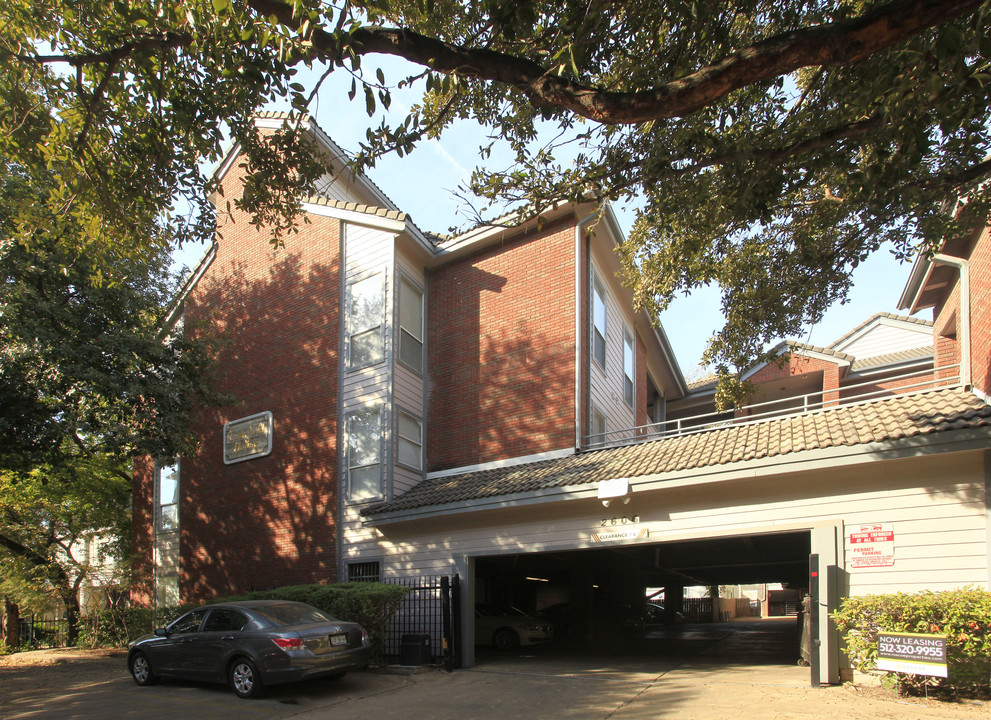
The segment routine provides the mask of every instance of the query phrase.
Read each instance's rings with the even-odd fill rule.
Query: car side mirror
[[[158,637],[168,637],[169,635],[167,628],[162,627],[154,629],[154,635]]]

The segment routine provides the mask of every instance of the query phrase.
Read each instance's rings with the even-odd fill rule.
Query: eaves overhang
[[[628,478],[631,494],[666,491],[702,485],[712,485],[827,469],[846,468],[878,462],[986,450],[991,442],[991,426],[942,432],[936,441],[929,434],[853,446],[835,446],[768,458],[751,459],[722,465],[645,475]],[[377,527],[491,511],[509,510],[552,503],[598,500],[598,481],[585,484],[551,488],[533,491],[380,513],[364,518],[363,525]]]

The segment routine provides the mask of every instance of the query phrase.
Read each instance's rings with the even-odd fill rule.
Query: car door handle
[[[223,635],[225,636],[221,636],[221,639],[226,641],[230,641],[235,639],[235,636],[229,635]]]

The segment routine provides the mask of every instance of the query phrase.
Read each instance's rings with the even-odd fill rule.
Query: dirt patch
[[[80,683],[96,683],[118,679],[129,676],[126,666],[126,651],[121,649],[95,649],[63,648],[20,652],[0,657],[0,686],[9,692],[34,690]]]

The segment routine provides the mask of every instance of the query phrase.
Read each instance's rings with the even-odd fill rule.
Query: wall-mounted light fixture
[[[621,500],[624,505],[630,502],[629,492],[630,494],[629,480],[625,478],[617,478],[598,482],[598,497],[601,501],[604,507],[609,507],[615,500]]]

